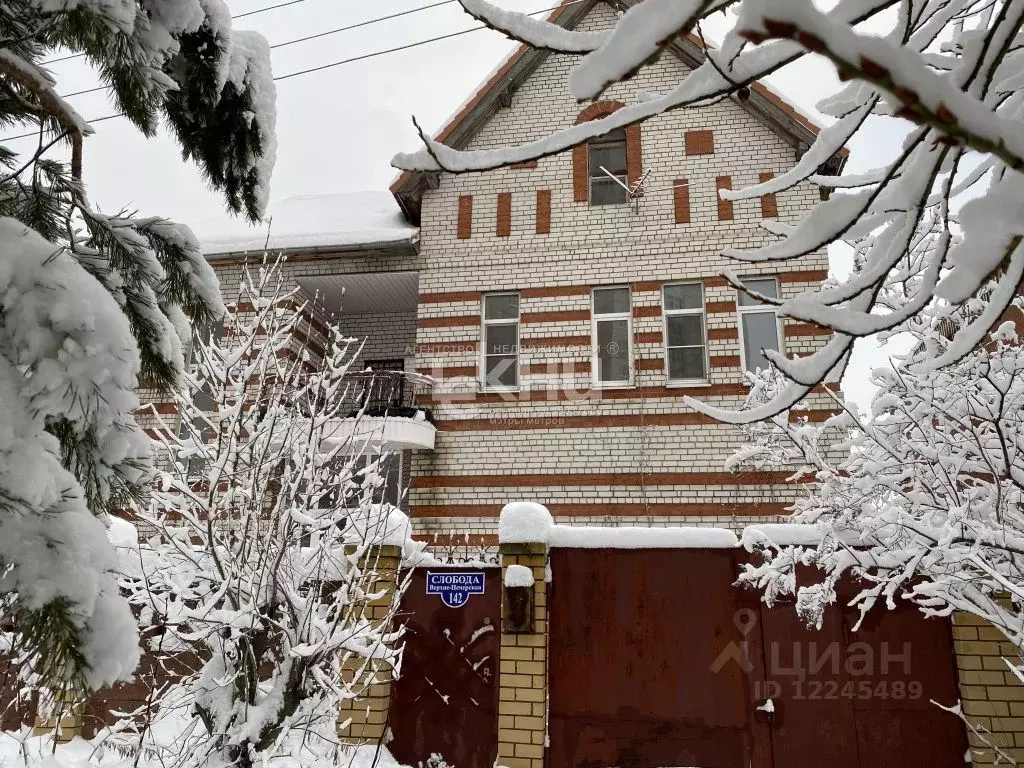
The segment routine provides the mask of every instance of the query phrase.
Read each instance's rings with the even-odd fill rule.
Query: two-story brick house
[[[745,266],[722,256],[723,248],[758,245],[773,237],[760,225],[767,217],[794,223],[820,199],[813,185],[754,200],[723,202],[717,190],[745,186],[788,169],[814,139],[815,126],[767,89],[756,85],[743,98],[670,113],[554,157],[480,174],[403,173],[390,188],[401,212],[372,197],[377,210],[356,228],[321,226],[322,221],[349,219],[368,199],[337,195],[288,201],[298,213],[291,230],[274,221],[269,248],[289,252],[288,274],[305,292],[321,296],[327,312],[338,312],[348,333],[368,338],[362,361],[375,369],[400,368],[432,375],[437,384],[416,403],[431,409],[434,422],[414,434],[390,434],[391,447],[404,453],[399,484],[419,535],[491,542],[501,505],[514,498],[542,501],[560,519],[607,525],[715,524],[733,527],[783,514],[797,490],[783,482],[787,472],[724,472],[723,463],[741,439],[737,429],[711,420],[683,405],[686,394],[726,407],[739,407],[747,390],[742,372],[761,363],[763,346],[803,355],[826,341],[820,328],[777,318],[771,309],[738,295],[719,274],[728,267],[756,281],[757,290],[788,297],[823,281],[829,268],[826,253],[778,266]],[[699,42],[685,38],[626,85],[615,85],[598,104],[576,105],[563,88],[571,62],[566,56],[521,48],[481,86],[438,135],[460,148],[489,148],[535,139],[569,124],[602,116],[645,92],[669,90],[703,58]],[[263,239],[250,243],[211,237],[203,244],[225,287],[236,284],[245,251],[262,253]],[[611,27],[618,3],[581,0],[566,3],[551,16],[566,27],[594,30]],[[810,418],[820,418],[835,405],[827,393],[818,390],[808,400]],[[643,178],[643,195],[631,200],[624,189]],[[836,155],[821,170],[836,173],[845,159]],[[315,224],[300,212],[319,208]]]

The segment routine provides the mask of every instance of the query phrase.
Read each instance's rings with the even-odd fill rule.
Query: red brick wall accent
[[[535,230],[537,235],[546,235],[550,233],[551,221],[551,190],[537,190],[536,195],[536,217]]]
[[[497,197],[497,214],[496,235],[499,237],[508,237],[511,232],[512,198],[510,192],[500,192]]]
[[[762,218],[778,218],[778,213],[776,195],[773,193],[769,193],[760,197]],[[772,179],[775,175],[771,172],[761,172],[759,175],[759,182],[763,183]]]
[[[714,147],[713,132],[710,130],[695,130],[685,132],[684,139],[685,153],[689,155],[714,154]]]
[[[686,224],[690,223],[690,201],[688,183],[688,179],[676,179],[673,183],[674,187],[673,191],[674,199],[674,220],[676,224]]]
[[[458,201],[457,234],[457,239],[469,239],[472,234],[472,208],[473,200],[472,195],[460,195]]]
[[[589,198],[588,165],[588,152],[586,143],[575,146],[572,150],[573,180],[574,202],[587,202]]]
[[[642,161],[642,146],[640,125],[631,125],[625,129],[626,141],[626,151],[627,183],[632,189],[638,181],[643,172]]]
[[[721,199],[716,193],[719,220],[733,220],[733,202]],[[716,180],[716,190],[731,189],[731,176],[719,176]]]
[[[639,124],[625,128],[626,147],[627,181],[631,186],[641,177],[643,167],[641,130]],[[582,143],[572,149],[574,202],[586,202],[589,198],[588,160],[587,145]],[[592,104],[582,111],[576,119],[577,124],[606,116],[621,108],[623,104],[617,101],[600,101]]]
[[[530,160],[511,164],[512,165],[507,166],[511,169],[534,169],[538,167],[538,164],[536,160]]]

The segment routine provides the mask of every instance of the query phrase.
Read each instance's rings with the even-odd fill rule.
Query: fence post
[[[533,574],[533,616],[532,631],[510,632],[504,614],[510,604],[506,598],[502,602],[502,628],[499,667],[498,765],[514,768],[543,768],[547,729],[547,581],[548,531],[551,525],[551,516],[547,509],[539,504],[520,502],[506,505],[502,511],[499,526],[499,541],[504,585],[514,583],[506,578],[509,566],[526,566]]]
[[[344,680],[363,687],[359,697],[341,702],[338,718],[338,733],[341,740],[350,744],[383,743],[386,735],[391,688],[394,677],[391,663],[389,659],[351,656],[343,662],[341,674]],[[389,621],[394,613],[392,603],[398,592],[402,552],[402,547],[395,545],[372,545],[359,560],[359,567],[371,570],[374,574],[373,583],[366,585],[366,593],[379,595],[374,599],[366,601],[361,608],[353,611],[353,621],[367,620],[376,626]],[[382,649],[383,654],[389,649]]]
[[[1004,660],[1019,659],[1019,649],[1008,640],[1001,630],[974,614],[957,612],[953,616],[953,635],[963,716],[975,728],[981,731],[985,740],[1019,761],[1024,757],[1024,687],[1009,668]],[[968,729],[968,736],[974,767],[1006,763],[982,739]]]

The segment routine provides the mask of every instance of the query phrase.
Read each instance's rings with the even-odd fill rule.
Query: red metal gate
[[[550,690],[548,768],[661,768],[665,766],[699,766],[703,768],[883,768],[912,765],[934,768],[962,768],[967,739],[959,721],[930,702],[954,703],[958,696],[949,622],[925,618],[913,606],[875,610],[857,633],[850,630],[857,617],[840,609],[828,612],[820,632],[804,628],[790,605],[767,609],[756,593],[732,587],[738,570],[737,553],[730,550],[616,550],[554,549],[551,554],[549,680]]]
[[[499,568],[482,569],[485,575],[484,594],[472,596],[459,608],[444,607],[439,594],[426,595],[426,572],[444,569],[416,568],[411,575],[410,583],[402,598],[400,621],[406,628],[401,675],[393,686],[389,723],[394,738],[388,745],[398,762],[413,766],[424,764],[433,754],[439,754],[450,765],[460,768],[493,768],[497,753],[497,678],[500,642],[501,573]],[[475,569],[457,568],[461,572]]]

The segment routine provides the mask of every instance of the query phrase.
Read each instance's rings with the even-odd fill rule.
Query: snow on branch
[[[592,51],[601,46],[607,36],[603,33],[579,32],[568,30],[558,24],[516,12],[507,11],[485,0],[459,0],[464,10],[470,15],[491,28],[503,33],[512,39],[529,45],[534,48],[569,54],[578,54]]]

